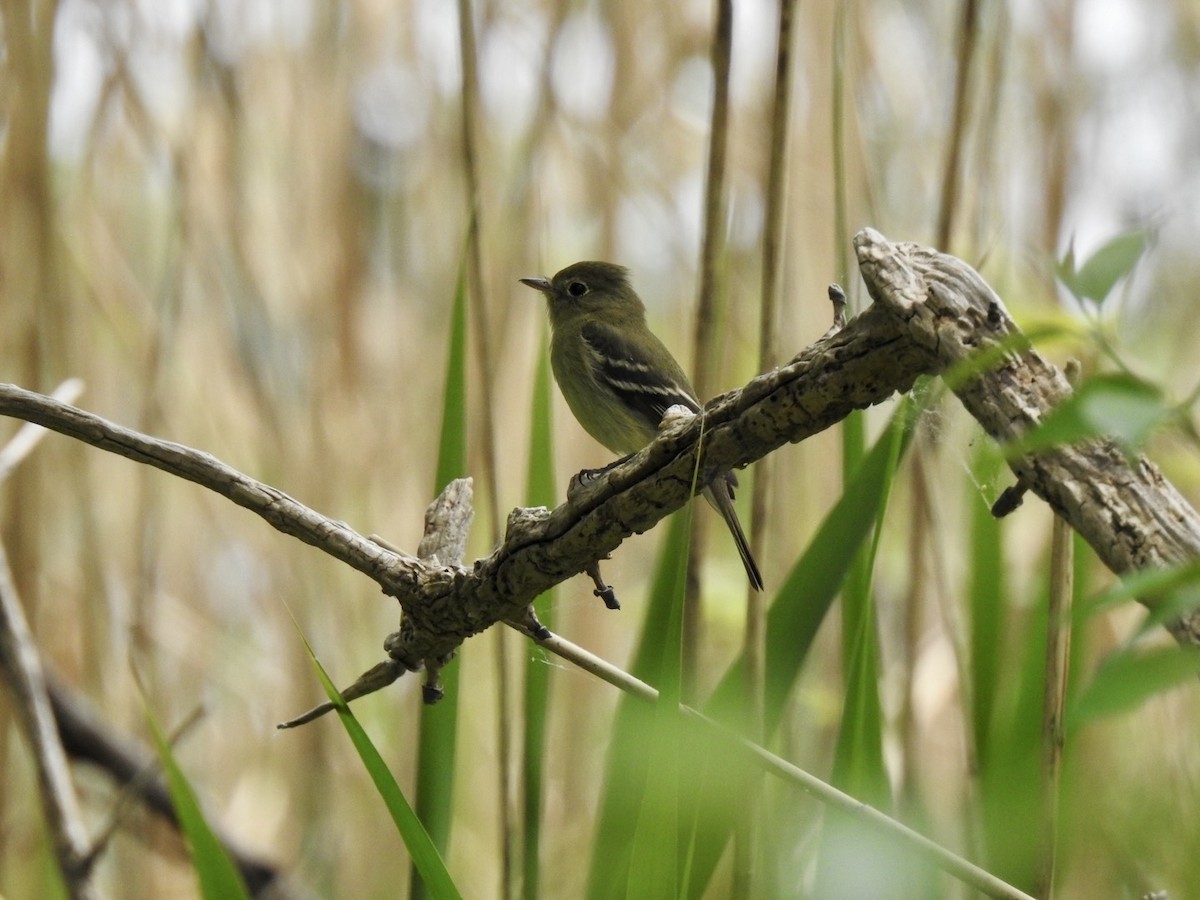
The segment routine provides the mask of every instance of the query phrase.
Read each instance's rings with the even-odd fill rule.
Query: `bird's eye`
[[[580,297],[588,293],[589,289],[586,283],[579,281],[572,281],[567,285],[567,290],[570,295],[576,297]]]

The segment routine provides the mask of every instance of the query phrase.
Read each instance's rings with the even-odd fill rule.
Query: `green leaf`
[[[1190,601],[1200,587],[1200,561],[1194,561],[1171,567],[1146,569],[1122,576],[1119,581],[1082,604],[1075,611],[1076,619],[1082,619],[1138,599],[1147,600],[1157,613],[1160,607],[1169,607],[1177,615],[1188,610]]]
[[[1006,335],[999,340],[955,363],[944,371],[941,376],[942,386],[955,391],[974,379],[1008,362],[1013,354],[1027,353],[1032,346],[1049,344],[1058,341],[1073,340],[1079,337],[1079,329],[1057,322],[1031,324],[1020,331]]]
[[[768,733],[775,731],[818,631],[841,588],[863,543],[870,535],[882,508],[897,458],[907,447],[922,402],[906,395],[883,434],[864,457],[845,487],[841,497],[822,522],[808,547],[786,577],[768,612],[766,643],[765,723]],[[730,834],[733,818],[731,811],[740,803],[738,779],[730,775],[738,763],[710,754],[711,762],[700,774],[691,793],[698,822],[689,895],[703,895]],[[728,670],[704,707],[705,713],[736,727],[743,699],[744,658],[739,658]]]
[[[623,695],[618,702],[605,763],[597,828],[592,844],[587,893],[588,898],[624,898],[628,886],[631,854],[630,827],[640,814],[649,768],[646,736],[653,729],[654,709],[639,700]],[[690,540],[689,521],[682,511],[670,517],[666,538],[658,558],[642,630],[629,667],[631,675],[652,682],[662,661],[660,645],[669,628],[678,577],[679,560],[686,557]]]
[[[678,867],[680,840],[681,722],[678,708],[681,694],[682,666],[683,614],[692,503],[679,512],[685,537],[684,551],[668,561],[674,577],[668,587],[670,613],[665,631],[659,644],[658,677],[652,680],[660,690],[649,729],[640,736],[647,772],[631,843],[629,872],[625,896],[634,900],[679,896],[683,876]]]
[[[872,597],[871,576],[904,434],[902,429],[889,429],[879,443],[889,445],[871,543],[861,543],[841,594],[844,693],[842,716],[835,747],[831,783],[862,801],[885,811],[891,806],[890,786],[883,755],[884,716],[879,695],[879,640],[876,613]],[[815,894],[820,896],[875,895],[909,879],[902,860],[886,842],[877,842],[844,816],[827,816],[822,832]],[[846,867],[846,856],[859,852],[868,840],[872,866]]]
[[[1006,587],[1006,575],[1002,539],[1002,521],[993,516],[984,498],[970,491],[971,507],[968,599],[969,603],[971,702],[970,714],[976,751],[984,764],[989,756],[989,740],[995,705],[1000,692]],[[992,485],[996,480],[1002,460],[991,442],[982,445],[973,463],[973,479],[976,484]]]
[[[235,900],[239,898],[249,898],[249,894],[240,873],[210,828],[200,807],[199,801],[177,762],[166,738],[143,693],[144,709],[155,747],[163,767],[167,785],[182,834],[191,854],[201,896],[208,900]]]
[[[1076,392],[1048,414],[1042,423],[1006,449],[1010,457],[1093,438],[1108,438],[1114,440],[1128,453],[1134,453],[1142,447],[1153,431],[1172,416],[1173,410],[1166,402],[1160,389],[1127,373],[1112,373],[1094,376],[1086,381]]]
[[[1025,610],[1013,610],[1011,600],[1006,611],[1012,618],[1013,639],[1006,641],[1003,633],[993,636],[1001,652],[997,692],[987,739],[980,755],[979,792],[982,845],[986,850],[986,869],[1011,883],[1028,887],[1035,876],[1041,832],[1033,828],[1014,828],[1012,823],[1037,821],[1041,811],[1041,726],[1044,692],[1048,604],[1045,585],[1041,585],[1042,594]]]
[[[906,436],[902,428],[892,428],[883,436],[890,441],[890,457],[885,460],[874,526],[874,536],[869,545],[863,544],[843,594],[844,660],[847,682],[842,724],[835,753],[834,782],[858,797],[882,809],[890,803],[890,788],[883,757],[883,714],[878,692],[879,676],[879,639],[872,593],[872,575],[890,495]]]
[[[1143,635],[1178,618],[1185,616],[1200,608],[1200,584],[1192,582],[1177,586],[1162,596],[1154,599],[1154,604],[1141,625],[1138,634]]]
[[[681,854],[680,801],[682,746],[682,722],[679,711],[682,691],[683,624],[693,505],[689,503],[678,515],[684,533],[682,550],[668,559],[661,585],[667,594],[668,613],[665,630],[657,642],[659,653],[655,682],[659,691],[650,730],[642,737],[648,771],[632,843],[626,898],[653,900],[660,897],[675,897],[681,894],[680,885],[687,883],[692,841],[687,842],[688,852]],[[702,431],[692,475],[692,495],[696,491],[699,475],[699,464],[704,436]]]
[[[1070,721],[1075,724],[1133,709],[1150,697],[1200,674],[1200,649],[1193,647],[1167,646],[1147,648],[1134,645],[1115,652],[1104,661],[1071,710]]]
[[[449,874],[441,855],[391,773],[379,752],[345,702],[305,639],[305,646],[327,696],[334,705],[340,720],[381,797],[384,802],[422,880],[424,890],[438,900],[459,900],[461,895]]]
[[[1098,305],[1102,304],[1112,291],[1117,282],[1129,274],[1144,253],[1149,239],[1149,230],[1138,228],[1112,238],[1093,254],[1084,264],[1076,270],[1073,243],[1058,268],[1058,277],[1071,293],[1078,298],[1091,300]]]
[[[443,699],[436,704],[422,706],[420,716],[416,784],[417,811],[438,850],[444,852],[448,844],[453,808],[454,764],[457,739],[458,692],[458,665],[452,664],[441,671]],[[436,476],[432,495],[437,496],[452,479],[467,475],[467,288],[465,257],[460,267],[453,302]],[[412,893],[417,898],[424,896],[418,873],[413,870]]]
[[[467,476],[467,297],[465,263],[459,269],[452,309],[436,475],[432,496],[437,496],[452,479]]]
[[[524,840],[523,845],[524,897],[533,900],[539,896],[540,874],[539,868],[543,787],[542,762],[545,752],[551,668],[543,652],[532,644],[532,652],[526,656],[524,699],[524,729],[522,755]],[[542,352],[535,374],[531,410],[531,434],[528,458],[526,502],[529,506],[554,506],[556,495],[553,450],[551,380],[548,352]],[[533,601],[535,612],[542,624],[553,630],[555,589],[551,589]]]
[[[777,728],[793,686],[819,628],[843,584],[858,551],[877,520],[896,457],[907,445],[920,403],[905,396],[884,434],[860,462],[837,504],[829,511],[804,553],[786,577],[768,612],[765,711],[768,731]],[[644,704],[624,696],[619,703],[606,768],[587,894],[592,899],[623,897],[629,882],[629,824],[637,815],[648,771],[644,735],[650,732],[653,712]],[[678,845],[678,871],[685,873],[680,885],[688,897],[704,894],[730,834],[734,810],[740,802],[741,769],[746,761],[724,755],[722,747],[690,747],[685,744],[682,755],[695,766],[689,773],[690,788],[682,798],[681,820],[694,829],[694,838]],[[688,532],[680,514],[673,517],[660,559],[647,618],[630,670],[636,676],[647,680],[662,653],[656,648],[668,626],[672,580],[678,560],[686,554]],[[742,715],[744,659],[740,659],[727,671],[703,711],[736,726]],[[899,433],[899,448],[892,442]]]

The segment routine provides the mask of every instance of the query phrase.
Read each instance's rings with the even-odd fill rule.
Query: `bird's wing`
[[[633,341],[605,322],[587,322],[580,331],[590,356],[596,378],[651,427],[656,430],[666,410],[673,405],[682,405],[694,412],[700,412],[700,407],[686,378],[671,355],[652,333],[643,330]]]

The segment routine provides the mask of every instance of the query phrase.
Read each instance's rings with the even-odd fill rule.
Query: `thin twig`
[[[103,769],[125,788],[106,828],[102,830],[80,854],[79,865],[86,873],[111,839],[111,835],[122,821],[121,811],[128,797],[136,795],[152,809],[178,824],[166,787],[154,774],[156,758],[133,747],[131,740],[118,735],[92,711],[83,698],[53,676],[53,671],[45,670],[43,674],[44,688],[54,720],[58,738],[66,755],[91,762]],[[256,894],[270,883],[275,897],[283,898],[288,895],[274,867],[256,858],[235,844],[231,838],[218,833],[219,839],[238,867],[252,893]],[[0,451],[0,481],[4,480],[48,432],[45,426],[26,423]],[[63,382],[51,395],[52,399],[69,405],[84,391],[84,381],[72,377]],[[0,582],[8,575],[5,564],[0,572]]]
[[[5,481],[16,467],[32,451],[48,431],[44,426],[25,423],[0,451],[0,482]],[[70,378],[61,383],[50,395],[54,399],[67,404],[73,403],[84,390],[84,382],[78,378]]]
[[[619,610],[621,606],[614,589],[605,582],[601,574],[598,561],[595,561],[586,568],[586,573],[595,585],[594,596],[601,598],[607,608],[611,610]]]

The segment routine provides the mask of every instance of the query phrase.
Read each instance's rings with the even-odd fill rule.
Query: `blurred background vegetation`
[[[5,0],[0,65],[0,379],[45,392],[72,375],[87,383],[79,405],[131,427],[205,450],[328,515],[415,552],[435,478],[451,313],[473,219],[462,141],[463,71],[457,10],[448,0],[171,0]],[[1119,360],[1179,402],[1200,382],[1200,251],[1200,6],[1184,0],[1001,1],[800,3],[796,9],[778,348],[784,361],[828,328],[827,283],[844,284],[856,309],[866,302],[849,262],[852,232],[869,224],[895,239],[935,243],[977,265],[1026,328],[1051,322],[1068,333],[1044,351],[1097,372]],[[332,719],[281,734],[273,726],[322,699],[291,615],[340,685],[374,663],[399,611],[364,579],[192,484],[53,436],[0,489],[0,526],[20,592],[46,659],[118,728],[147,737],[130,664],[142,671],[155,713],[169,727],[201,705],[206,714],[176,749],[211,816],[317,896],[405,896],[409,864],[373,788]],[[474,108],[480,281],[472,286],[467,465],[477,484],[472,556],[487,554],[508,510],[526,501],[534,376],[547,339],[540,299],[515,281],[589,257],[628,264],[657,331],[689,366],[713,86],[711,0],[660,4],[481,0],[473,4],[479,91]],[[1009,480],[981,432],[950,399],[924,414],[916,459],[901,462],[875,560],[880,749],[898,816],[1028,889],[1032,880],[1038,718],[1051,515],[1035,501],[998,525],[981,516]],[[502,848],[523,836],[500,796],[518,794],[515,707],[529,656],[551,676],[546,748],[537,758],[543,800],[539,880],[544,897],[580,896],[587,881],[616,692],[507,633],[469,640],[457,662],[457,726],[447,863],[465,897],[528,894]],[[1058,897],[1200,893],[1200,701],[1194,681],[1111,716],[1082,719],[1067,735]],[[714,382],[724,391],[755,375],[778,7],[765,1],[735,1],[725,237],[719,284],[727,315]],[[775,453],[761,562],[769,589],[778,587],[843,489],[842,435],[832,432]],[[608,613],[581,577],[557,589],[554,629],[620,665],[631,657],[664,529],[626,542],[605,569],[625,607]],[[27,751],[0,691],[0,894],[43,897],[55,884]],[[773,746],[805,769],[828,776],[845,704],[840,621],[830,616],[805,657]],[[111,897],[189,896],[196,884],[181,842],[153,816],[134,816],[99,863],[98,883]],[[745,598],[742,568],[722,534],[708,540],[696,694],[709,691],[741,648]],[[808,797],[767,785],[771,840],[755,885],[762,896],[812,889],[822,809]],[[1086,310],[1055,286],[1055,262],[1072,244],[1082,256],[1131,226],[1153,234],[1149,250],[1109,302]],[[421,705],[416,677],[354,706],[403,787],[413,785]],[[1142,610],[1128,605],[1079,623],[1072,690],[1136,632]],[[559,498],[570,472],[607,461],[554,395],[554,450]],[[1195,503],[1200,497],[1196,446],[1167,431],[1147,451]],[[110,784],[82,767],[77,776],[89,822],[99,826],[116,798]],[[1087,597],[1110,582],[1082,547],[1076,591]],[[972,41],[961,115],[953,111],[965,36]],[[732,894],[727,853],[707,895]],[[863,417],[872,442],[891,410]],[[486,407],[495,432],[494,479],[488,457]]]

